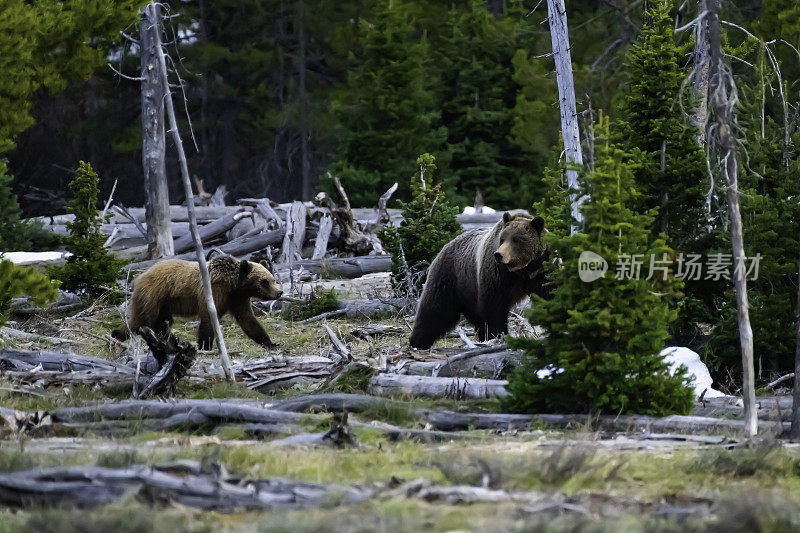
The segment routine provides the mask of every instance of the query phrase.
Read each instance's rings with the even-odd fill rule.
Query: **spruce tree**
[[[530,323],[544,327],[546,335],[539,339],[517,339],[511,344],[525,350],[524,365],[511,377],[508,389],[511,395],[503,401],[504,407],[518,412],[633,413],[657,416],[689,412],[693,404],[693,392],[681,371],[672,376],[660,353],[669,334],[667,329],[677,313],[668,305],[679,289],[679,283],[657,271],[651,280],[646,279],[651,255],[660,260],[673,254],[662,240],[652,238],[655,211],[636,212],[642,200],[636,189],[634,176],[641,163],[639,153],[629,153],[608,141],[608,121],[600,116],[594,171],[580,178],[580,193],[590,195],[581,208],[585,221],[582,233],[571,236],[548,235],[548,246],[563,262],[563,268],[554,270],[556,289],[552,300],[536,298],[529,315]],[[586,251],[594,252],[609,262],[610,270],[597,280],[585,283],[579,276],[580,255]],[[615,279],[615,265],[640,253],[645,263],[639,279],[630,270],[620,279]]]
[[[497,19],[488,12],[485,0],[470,0],[465,8],[451,10],[445,27],[436,41],[435,52],[437,70],[441,71],[438,93],[441,109],[440,125],[447,130],[445,168],[449,187],[454,189],[454,203],[471,205],[477,189],[482,191],[486,205],[498,208],[514,208],[530,204],[531,198],[525,198],[526,193],[537,186],[538,178],[534,172],[537,165],[532,155],[517,144],[512,131],[515,125],[517,97],[521,89],[514,74],[513,62],[517,52],[515,39],[516,21],[508,16]]]
[[[438,115],[432,90],[437,70],[429,68],[430,58],[429,44],[425,36],[417,35],[407,4],[401,0],[378,0],[371,20],[359,20],[362,48],[358,57],[352,57],[355,66],[348,78],[346,88],[341,91],[332,104],[340,125],[340,155],[329,167],[331,172],[340,178],[354,205],[374,205],[378,197],[396,181],[398,176],[409,175],[414,171],[413,160],[419,153],[437,151],[446,135],[446,129],[432,127]]]
[[[670,5],[653,4],[646,12],[647,21],[638,39],[629,49],[627,55],[628,83],[621,104],[620,134],[625,148],[641,150],[642,164],[635,174],[636,186],[642,195],[642,209],[658,208],[653,229],[654,235],[664,234],[669,245],[678,252],[685,254],[706,253],[721,246],[717,233],[708,229],[714,225],[706,212],[704,196],[709,186],[704,154],[697,139],[699,132],[688,124],[685,114],[691,110],[681,108],[680,91],[688,72],[680,66],[685,63],[674,40]],[[679,317],[672,329],[675,342],[693,344],[699,337],[698,324],[715,321],[715,305],[723,290],[722,283],[705,280],[686,280],[685,297],[678,303]],[[690,104],[688,96],[684,96],[685,106]]]
[[[125,262],[112,255],[104,246],[106,237],[100,233],[100,226],[103,221],[97,206],[98,198],[98,185],[99,179],[89,163],[81,161],[78,169],[70,185],[73,195],[69,210],[76,217],[66,225],[70,235],[66,238],[66,248],[72,255],[67,259],[67,263],[60,267],[53,267],[50,272],[53,277],[60,280],[64,289],[83,291],[94,296],[114,287],[121,276],[121,269]]]
[[[397,295],[414,296],[418,294],[425,280],[428,267],[444,245],[457,236],[462,229],[456,218],[458,208],[450,205],[441,188],[441,184],[434,184],[434,174],[436,170],[435,159],[432,155],[427,153],[421,155],[416,161],[419,172],[410,178],[412,198],[408,203],[401,202],[403,213],[403,220],[398,227],[390,225],[385,226],[378,235],[387,252],[392,253],[392,285]]]

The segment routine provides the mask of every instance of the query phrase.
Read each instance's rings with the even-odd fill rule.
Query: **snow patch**
[[[0,256],[0,260],[8,260],[18,265],[25,265],[57,262],[70,256],[70,252],[52,251],[47,251],[45,252],[3,252]]]
[[[461,214],[468,215],[473,215],[479,213],[487,214],[491,214],[496,213],[496,210],[490,207],[484,206],[479,210],[481,211],[476,211],[475,207],[471,206],[466,206]]]
[[[695,396],[700,397],[705,390],[704,398],[712,398],[725,396],[725,394],[712,388],[712,379],[708,369],[705,364],[701,361],[699,355],[691,349],[684,347],[667,347],[659,353],[669,365],[671,374],[674,374],[677,369],[682,363],[686,368],[685,376],[693,377],[692,385],[695,391]]]

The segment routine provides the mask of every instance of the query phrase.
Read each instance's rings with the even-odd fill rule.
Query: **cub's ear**
[[[252,270],[252,264],[246,260],[242,260],[240,263],[239,278],[239,282],[242,283],[250,273]]]
[[[511,220],[511,216],[508,212],[504,212],[503,217],[503,221],[504,225],[509,223]]]
[[[532,219],[530,223],[534,230],[535,229],[540,235],[543,231],[545,222],[543,218],[537,216]]]

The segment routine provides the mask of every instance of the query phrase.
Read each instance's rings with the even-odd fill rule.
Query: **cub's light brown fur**
[[[199,317],[198,342],[201,348],[210,349],[215,338],[206,307],[198,263],[172,259],[156,263],[135,280],[133,294],[129,303],[129,330],[135,333],[143,326],[148,326],[158,333],[165,333],[173,322],[173,316]],[[240,261],[228,256],[219,256],[212,259],[208,264],[213,296],[219,318],[229,311],[246,334],[255,342],[266,347],[274,346],[269,337],[254,315],[250,305],[251,298],[268,300],[280,298],[282,292],[276,285],[274,276],[262,264],[246,261]],[[128,337],[128,328],[124,326],[114,331],[114,336],[123,340]]]

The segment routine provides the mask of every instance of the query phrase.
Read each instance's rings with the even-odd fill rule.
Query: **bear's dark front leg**
[[[409,340],[411,347],[419,349],[430,349],[433,343],[455,327],[460,317],[460,311],[454,298],[446,291],[424,290],[419,303],[413,329]]]
[[[200,323],[198,329],[198,347],[202,350],[212,350],[215,335],[208,312],[200,312]]]
[[[258,344],[267,348],[277,347],[278,344],[273,343],[263,327],[253,313],[249,298],[243,301],[232,302],[230,310],[236,321],[248,337]]]

